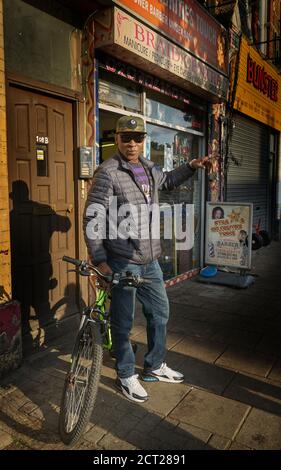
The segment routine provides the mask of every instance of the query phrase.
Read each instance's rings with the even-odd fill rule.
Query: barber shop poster
[[[213,265],[233,267],[243,269],[251,269],[251,251],[252,229],[252,203],[212,203],[208,202],[206,210],[206,226],[205,263]]]

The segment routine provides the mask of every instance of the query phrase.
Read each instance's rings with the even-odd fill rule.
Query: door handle
[[[67,208],[67,212],[70,213],[73,211],[73,205],[71,204],[69,204]]]

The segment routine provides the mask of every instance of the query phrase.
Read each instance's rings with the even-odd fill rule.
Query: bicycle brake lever
[[[66,271],[69,272],[73,272],[78,273],[83,276],[90,276],[94,275],[93,273],[88,270],[82,270],[78,268],[76,269],[70,269]]]
[[[121,276],[121,274],[119,273],[113,273],[112,280],[112,284],[119,284]]]
[[[82,276],[88,276],[86,277],[92,276],[95,274],[93,273],[88,270],[83,270],[79,269],[79,274]]]

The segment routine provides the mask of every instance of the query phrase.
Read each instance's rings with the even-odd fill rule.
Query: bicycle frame
[[[113,350],[112,349],[112,338],[110,324],[110,313],[107,309],[107,302],[111,296],[110,290],[104,289],[98,286],[96,288],[96,299],[94,303],[90,306],[85,307],[83,311],[82,318],[79,329],[83,327],[85,320],[90,321],[94,321],[100,325],[103,338],[103,348],[109,351]]]
[[[96,299],[95,306],[98,307],[100,313],[101,319],[105,322],[106,328],[105,333],[103,337],[103,348],[108,350],[112,350],[112,339],[110,323],[110,312],[106,310],[106,306],[107,300],[111,298],[110,293],[108,290],[103,289],[99,287],[97,287],[96,294]]]

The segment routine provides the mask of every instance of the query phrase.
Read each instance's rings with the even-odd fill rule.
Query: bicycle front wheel
[[[59,420],[59,431],[62,441],[66,444],[73,444],[77,441],[84,431],[89,420],[94,406],[97,394],[102,364],[103,352],[101,333],[98,325],[91,322],[86,322],[85,325],[78,334],[74,347],[71,359],[71,365],[65,380],[61,404]]]

